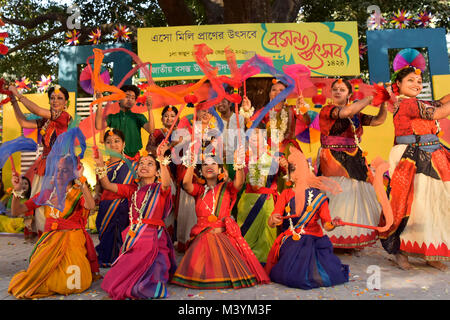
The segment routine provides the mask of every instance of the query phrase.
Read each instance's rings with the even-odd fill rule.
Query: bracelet
[[[242,170],[244,167],[245,169],[245,163],[240,163],[242,164],[236,163],[233,164],[233,168],[235,171]]]
[[[101,179],[107,176],[107,167],[105,166],[101,167],[96,167],[95,170],[95,174],[99,177],[97,178]]]
[[[19,191],[13,190],[12,193],[14,197],[15,195],[15,197],[23,199],[24,198],[23,193],[23,191]]]
[[[86,177],[82,176],[80,177],[76,179],[75,178],[75,182],[78,186],[82,187],[81,186],[86,183],[87,179]]]
[[[156,160],[162,165],[167,166],[171,163],[171,156],[169,156],[171,155],[167,156],[162,159],[157,158]]]
[[[239,111],[239,114],[243,116],[243,117],[248,119],[249,118],[254,115],[254,109],[255,111],[254,107],[252,107],[246,112],[242,107]]]

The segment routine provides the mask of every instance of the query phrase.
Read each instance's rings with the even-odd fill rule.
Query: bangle
[[[242,107],[239,111],[239,114],[243,116],[243,117],[247,119],[252,117],[250,116],[253,116],[254,112],[254,107],[252,107],[248,110],[250,111],[244,111],[244,110]]]
[[[107,167],[105,166],[101,167],[96,167],[95,170],[95,174],[99,177],[97,178],[101,179],[107,176]]]
[[[13,190],[12,193],[14,197],[15,195],[15,197],[23,199],[24,198],[23,193],[23,191],[19,191]]]
[[[87,179],[86,177],[82,176],[80,177],[76,179],[75,178],[75,182],[78,186],[82,187],[81,186],[86,183]]]
[[[162,165],[167,166],[171,163],[171,156],[169,156],[171,155],[167,156],[161,159],[157,158],[156,160]]]

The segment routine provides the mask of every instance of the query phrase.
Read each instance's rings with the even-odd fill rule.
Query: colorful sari
[[[222,182],[214,187],[214,199],[212,190],[205,191],[205,186],[194,183],[194,189],[191,195],[196,198],[196,211],[198,222],[191,230],[191,242],[172,279],[172,283],[190,288],[207,289],[230,288],[236,289],[270,282],[265,272],[243,237],[237,224],[230,216],[231,210],[235,202],[237,191],[232,182]],[[224,228],[225,232],[211,233],[213,228]],[[213,213],[209,208],[213,208],[213,201],[217,204]]]
[[[9,285],[8,292],[18,298],[26,298],[30,299],[46,297],[55,294],[65,295],[83,292],[89,288],[93,279],[93,273],[99,272],[94,246],[92,240],[84,228],[90,211],[84,208],[84,201],[81,190],[74,185],[67,195],[63,213],[56,210],[59,214],[59,218],[50,217],[51,208],[46,205],[45,209],[46,221],[44,232],[36,244],[30,256],[29,268],[14,275]],[[33,199],[39,197],[39,194],[25,203],[31,214],[38,206],[34,204]]]
[[[163,221],[171,211],[172,205],[171,189],[161,190],[161,183],[153,183],[139,188],[135,185],[118,185],[118,196],[129,198],[135,193],[137,207],[142,209],[142,225],[138,224],[139,213],[136,211],[136,207],[131,203],[133,223],[123,231],[122,235],[124,240],[120,255],[105,276],[101,286],[113,300],[134,299],[144,299],[163,298],[168,297],[167,284],[176,268],[176,264],[173,246]]]
[[[311,203],[306,202],[300,216],[292,219],[292,224],[295,232],[300,234],[300,239],[295,240],[291,231],[289,219],[283,220],[282,228],[283,232],[279,235],[270,251],[265,268],[272,281],[291,287],[304,289],[306,290],[315,288],[332,286],[348,282],[349,278],[349,270],[348,265],[343,265],[337,256],[333,255],[333,247],[328,237],[324,235],[318,221],[321,220],[322,225],[327,222],[331,222],[328,206],[328,198],[317,189],[310,188],[305,190],[305,200],[311,198]],[[296,212],[295,203],[295,193],[293,189],[286,189],[278,199],[273,214],[279,214],[285,216]],[[306,211],[309,206],[312,211]]]
[[[40,192],[42,184],[42,180],[45,173],[47,156],[48,156],[58,136],[68,130],[69,123],[72,119],[69,113],[64,111],[55,119],[41,119],[37,120],[37,129],[41,136],[41,143],[43,147],[43,151],[42,154],[27,171],[26,176],[31,180],[31,197]],[[45,221],[45,216],[43,207],[37,208],[33,218],[35,220],[35,224],[36,232],[41,233],[44,231]]]
[[[439,142],[437,121],[432,120],[435,109],[439,107],[439,102],[428,102],[411,98],[401,100],[398,109],[394,111],[395,145],[390,152],[391,196],[391,205],[394,216],[394,222],[390,229],[380,235],[381,242],[386,251],[391,254],[397,254],[401,252],[407,255],[423,258],[428,261],[450,261],[449,245],[450,241],[450,152]]]
[[[273,211],[276,200],[278,196],[276,180],[277,175],[269,175],[271,168],[275,171],[274,165],[278,165],[268,153],[264,153],[258,160],[256,164],[248,164],[249,172],[247,175],[247,182],[245,191],[240,198],[237,206],[238,210],[237,218],[237,222],[241,230],[242,235],[247,242],[260,263],[265,263],[269,252],[277,236],[277,230],[268,226],[267,222]],[[254,183],[253,179],[265,181],[262,187]]]
[[[359,224],[376,226],[380,222],[381,208],[372,185],[373,175],[361,150],[355,141],[355,134],[359,143],[363,133],[363,126],[369,125],[373,116],[360,113],[355,114],[352,119],[335,119],[331,116],[336,107],[332,105],[324,106],[319,115],[319,120],[321,135],[321,146],[319,150],[318,159],[319,174],[330,178],[339,183],[342,189],[341,193],[334,195],[329,192],[325,192],[329,200],[329,210],[332,218],[339,217],[344,221]],[[337,228],[327,233],[335,248],[361,248],[375,244],[379,236],[376,230],[354,227]],[[351,126],[353,122],[355,129]]]
[[[100,267],[110,267],[112,262],[118,257],[122,243],[122,231],[129,225],[128,208],[128,199],[119,197],[114,193],[105,190],[103,191],[96,220],[96,225],[99,235],[99,243],[96,247]],[[108,177],[112,183],[121,184],[128,184],[133,183],[133,174],[124,161],[120,160],[113,163],[108,164]],[[137,162],[132,162],[132,169],[135,170],[137,166]]]

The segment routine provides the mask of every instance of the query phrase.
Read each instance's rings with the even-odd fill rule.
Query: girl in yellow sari
[[[67,157],[63,157],[58,165],[56,178],[57,182],[66,180],[72,182],[67,184],[64,210],[62,212],[50,206],[44,206],[46,220],[44,232],[31,253],[29,266],[26,271],[22,271],[13,276],[7,291],[17,298],[40,298],[56,294],[61,294],[65,295],[82,292],[88,289],[99,270],[92,240],[86,231],[85,227],[89,213],[96,205],[86,182],[86,178],[82,176],[83,170],[82,165],[78,173],[78,179],[71,180],[70,176],[74,173],[73,162]],[[20,182],[21,178],[17,175],[13,175],[12,179],[13,189],[12,212],[14,216],[23,215],[31,215],[38,206],[34,201],[40,195],[38,194],[24,204],[20,203]]]

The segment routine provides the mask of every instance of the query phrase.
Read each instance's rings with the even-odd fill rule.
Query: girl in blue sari
[[[98,212],[96,220],[96,227],[99,233],[99,238],[100,242],[96,247],[100,267],[107,268],[115,261],[119,254],[123,243],[121,233],[129,225],[128,210],[128,199],[120,197],[115,193],[106,190],[102,190],[99,183],[97,189],[101,195]],[[105,132],[104,140],[106,149],[114,152],[107,164],[107,174],[110,181],[117,184],[130,184],[134,183],[133,174],[128,165],[117,154],[123,154],[125,143],[124,135],[120,130],[112,129]],[[136,169],[137,163],[132,161],[132,170]]]

